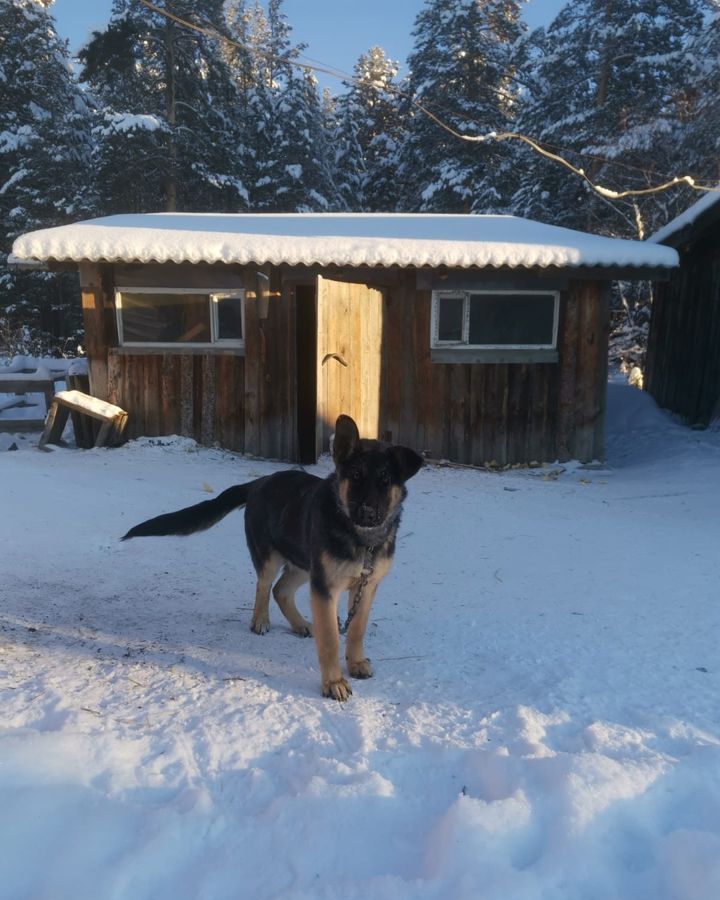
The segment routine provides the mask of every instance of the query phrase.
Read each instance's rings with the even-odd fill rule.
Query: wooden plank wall
[[[177,434],[193,438],[203,445],[217,444],[228,449],[241,451],[245,449],[244,385],[245,362],[242,356],[165,353],[141,354],[126,354],[114,348],[108,351],[108,400],[128,411],[128,438]]]
[[[608,284],[595,281],[574,282],[562,293],[558,364],[443,364],[430,361],[430,289],[418,289],[416,271],[386,273],[357,271],[336,277],[383,286],[382,319],[382,359],[378,430],[381,436],[425,451],[432,457],[482,465],[575,458],[586,460],[602,457],[609,312]],[[86,273],[84,299],[93,349],[91,371],[105,388],[97,394],[129,411],[129,436],[181,433],[208,445],[212,443],[267,458],[297,459],[297,360],[295,283],[314,283],[316,272],[270,270],[270,298],[258,297],[255,269],[234,267],[141,266],[124,268],[119,274],[122,282],[149,286],[153,283],[227,287],[241,283],[246,289],[246,356],[197,352],[127,352],[117,349],[111,279],[99,269]]]
[[[245,356],[229,351],[146,352],[116,348],[117,340],[102,339],[105,343],[95,349],[99,368],[104,364],[107,372],[107,399],[129,411],[128,436],[182,434],[206,445],[217,443],[226,448],[267,458],[291,460],[296,458],[295,373],[296,368],[294,291],[290,285],[281,285],[278,269],[270,271],[270,296],[260,297],[255,268],[181,265],[117,266],[115,282],[124,286],[245,288]],[[111,286],[109,294],[113,324],[114,312]]]
[[[386,292],[380,428],[385,438],[423,450],[432,458],[446,458],[475,465],[498,464],[575,458],[585,461],[602,457],[606,387],[609,320],[609,290],[600,282],[573,282],[562,295],[559,329],[559,363],[531,364],[434,364],[430,357],[431,290],[416,290],[414,273],[407,276],[402,287]]]
[[[296,384],[295,294],[292,284],[281,281],[279,269],[268,269],[270,297],[264,299],[258,295],[255,271],[248,267],[246,274],[245,331],[245,386],[243,407],[245,419],[245,452],[268,459],[293,460],[297,458]]]
[[[576,459],[585,462],[604,457],[604,432],[608,369],[608,350],[610,319],[610,283],[585,281],[572,283],[562,303],[558,343],[561,390],[556,445],[556,455],[559,460]]]
[[[655,285],[655,289],[646,363],[646,388],[660,406],[681,415],[690,424],[705,426],[718,414],[720,401],[720,252],[717,248],[717,239],[706,238],[681,252],[680,268],[673,272],[669,281]]]

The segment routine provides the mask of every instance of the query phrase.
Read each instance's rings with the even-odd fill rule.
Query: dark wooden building
[[[611,279],[665,277],[678,258],[672,249],[635,242],[607,239],[506,216],[157,214],[117,216],[36,232],[19,238],[12,250],[16,259],[79,267],[92,393],[129,411],[129,436],[179,434],[262,457],[307,462],[325,449],[338,413],[355,416],[363,435],[411,445],[433,458],[480,464],[602,458],[607,369],[609,290]]]
[[[714,193],[705,196],[693,206],[654,235],[653,242],[677,249],[680,256],[680,267],[673,271],[669,280],[655,285],[645,371],[645,387],[661,407],[677,413],[690,425],[705,427],[714,419],[720,417],[720,195]]]

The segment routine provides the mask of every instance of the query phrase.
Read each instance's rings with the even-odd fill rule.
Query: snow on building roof
[[[649,242],[660,244],[674,237],[679,237],[681,232],[693,226],[700,217],[718,205],[718,209],[712,211],[720,214],[720,191],[713,191],[707,193],[699,200],[648,238]]]
[[[13,245],[13,261],[37,260],[111,262],[269,263],[274,264],[429,267],[446,266],[450,268],[485,267],[533,268],[538,267],[676,267],[679,258],[673,249],[641,242],[602,237],[511,216],[489,215],[366,214],[242,214],[162,213],[111,216],[33,232],[19,237]]]

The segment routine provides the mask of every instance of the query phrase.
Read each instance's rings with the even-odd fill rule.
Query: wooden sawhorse
[[[42,448],[48,443],[59,443],[70,413],[88,416],[102,422],[94,447],[104,447],[110,440],[114,443],[120,440],[126,426],[128,414],[121,408],[76,390],[58,392],[52,399],[45,422],[45,427],[37,447]]]

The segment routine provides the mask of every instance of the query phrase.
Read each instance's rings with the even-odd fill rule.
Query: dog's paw
[[[250,626],[250,630],[259,635],[265,635],[270,629],[270,622],[268,617],[258,617],[253,619]]]
[[[296,634],[301,637],[312,637],[312,627],[310,622],[304,621],[303,623],[292,627],[292,631]]]
[[[338,680],[330,681],[323,683],[322,690],[323,696],[334,699],[341,702],[347,701],[352,694],[352,690],[344,677],[340,677]]]
[[[347,661],[349,673],[351,677],[359,679],[365,679],[373,677],[373,670],[369,659],[366,658],[361,660],[351,662],[350,660]]]

